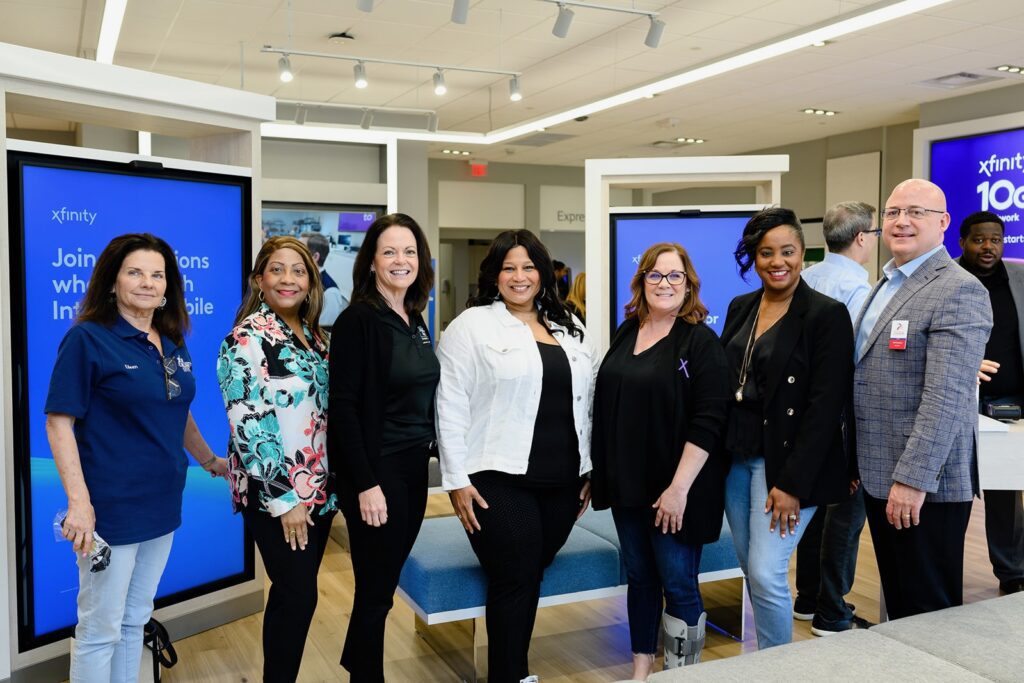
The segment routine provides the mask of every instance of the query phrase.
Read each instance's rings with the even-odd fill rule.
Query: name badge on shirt
[[[909,321],[905,320],[893,320],[891,326],[889,345],[889,349],[896,350],[905,350],[907,346],[907,339],[908,335]]]

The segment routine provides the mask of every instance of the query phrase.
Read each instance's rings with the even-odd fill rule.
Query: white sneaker
[[[520,683],[539,683],[539,676],[535,675],[530,675],[523,679],[521,679]]]

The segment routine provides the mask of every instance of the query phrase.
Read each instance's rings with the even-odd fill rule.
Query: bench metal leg
[[[417,615],[415,619],[415,631],[424,641],[453,671],[463,683],[487,683],[487,641],[485,621],[483,617],[451,622],[429,626]]]

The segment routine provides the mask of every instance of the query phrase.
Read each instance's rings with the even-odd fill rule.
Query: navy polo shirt
[[[181,503],[188,462],[183,450],[183,439],[189,408],[196,392],[190,357],[184,345],[178,347],[167,337],[161,338],[164,355],[176,359],[172,377],[181,387],[181,394],[169,400],[164,366],[159,352],[145,334],[120,317],[111,327],[90,321],[73,325],[60,344],[52,375],[44,412],[68,414],[76,418],[74,429],[84,476],[96,517],[96,530],[110,545],[126,545],[154,539],[177,529],[181,522]]]

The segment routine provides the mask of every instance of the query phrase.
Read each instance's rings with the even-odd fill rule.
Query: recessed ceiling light
[[[832,110],[828,110],[817,108],[806,108],[799,111],[806,114],[821,116],[835,116],[838,112]]]
[[[803,113],[808,114],[813,114],[815,110],[812,108],[808,108],[803,110]]]
[[[1021,73],[1022,69],[1021,67],[1013,66],[1008,69],[1008,72],[1013,73]]]
[[[997,71],[1004,72],[1009,70],[1009,65],[1001,65],[996,68]]]
[[[825,116],[833,116],[837,113],[833,111],[831,111],[830,110],[825,112]]]
[[[698,144],[702,144],[706,141],[703,139],[696,139],[695,143]]]
[[[812,42],[812,47],[818,47],[816,48],[824,47],[829,44],[829,41],[825,41],[823,40],[821,41],[817,41],[813,43]]]

